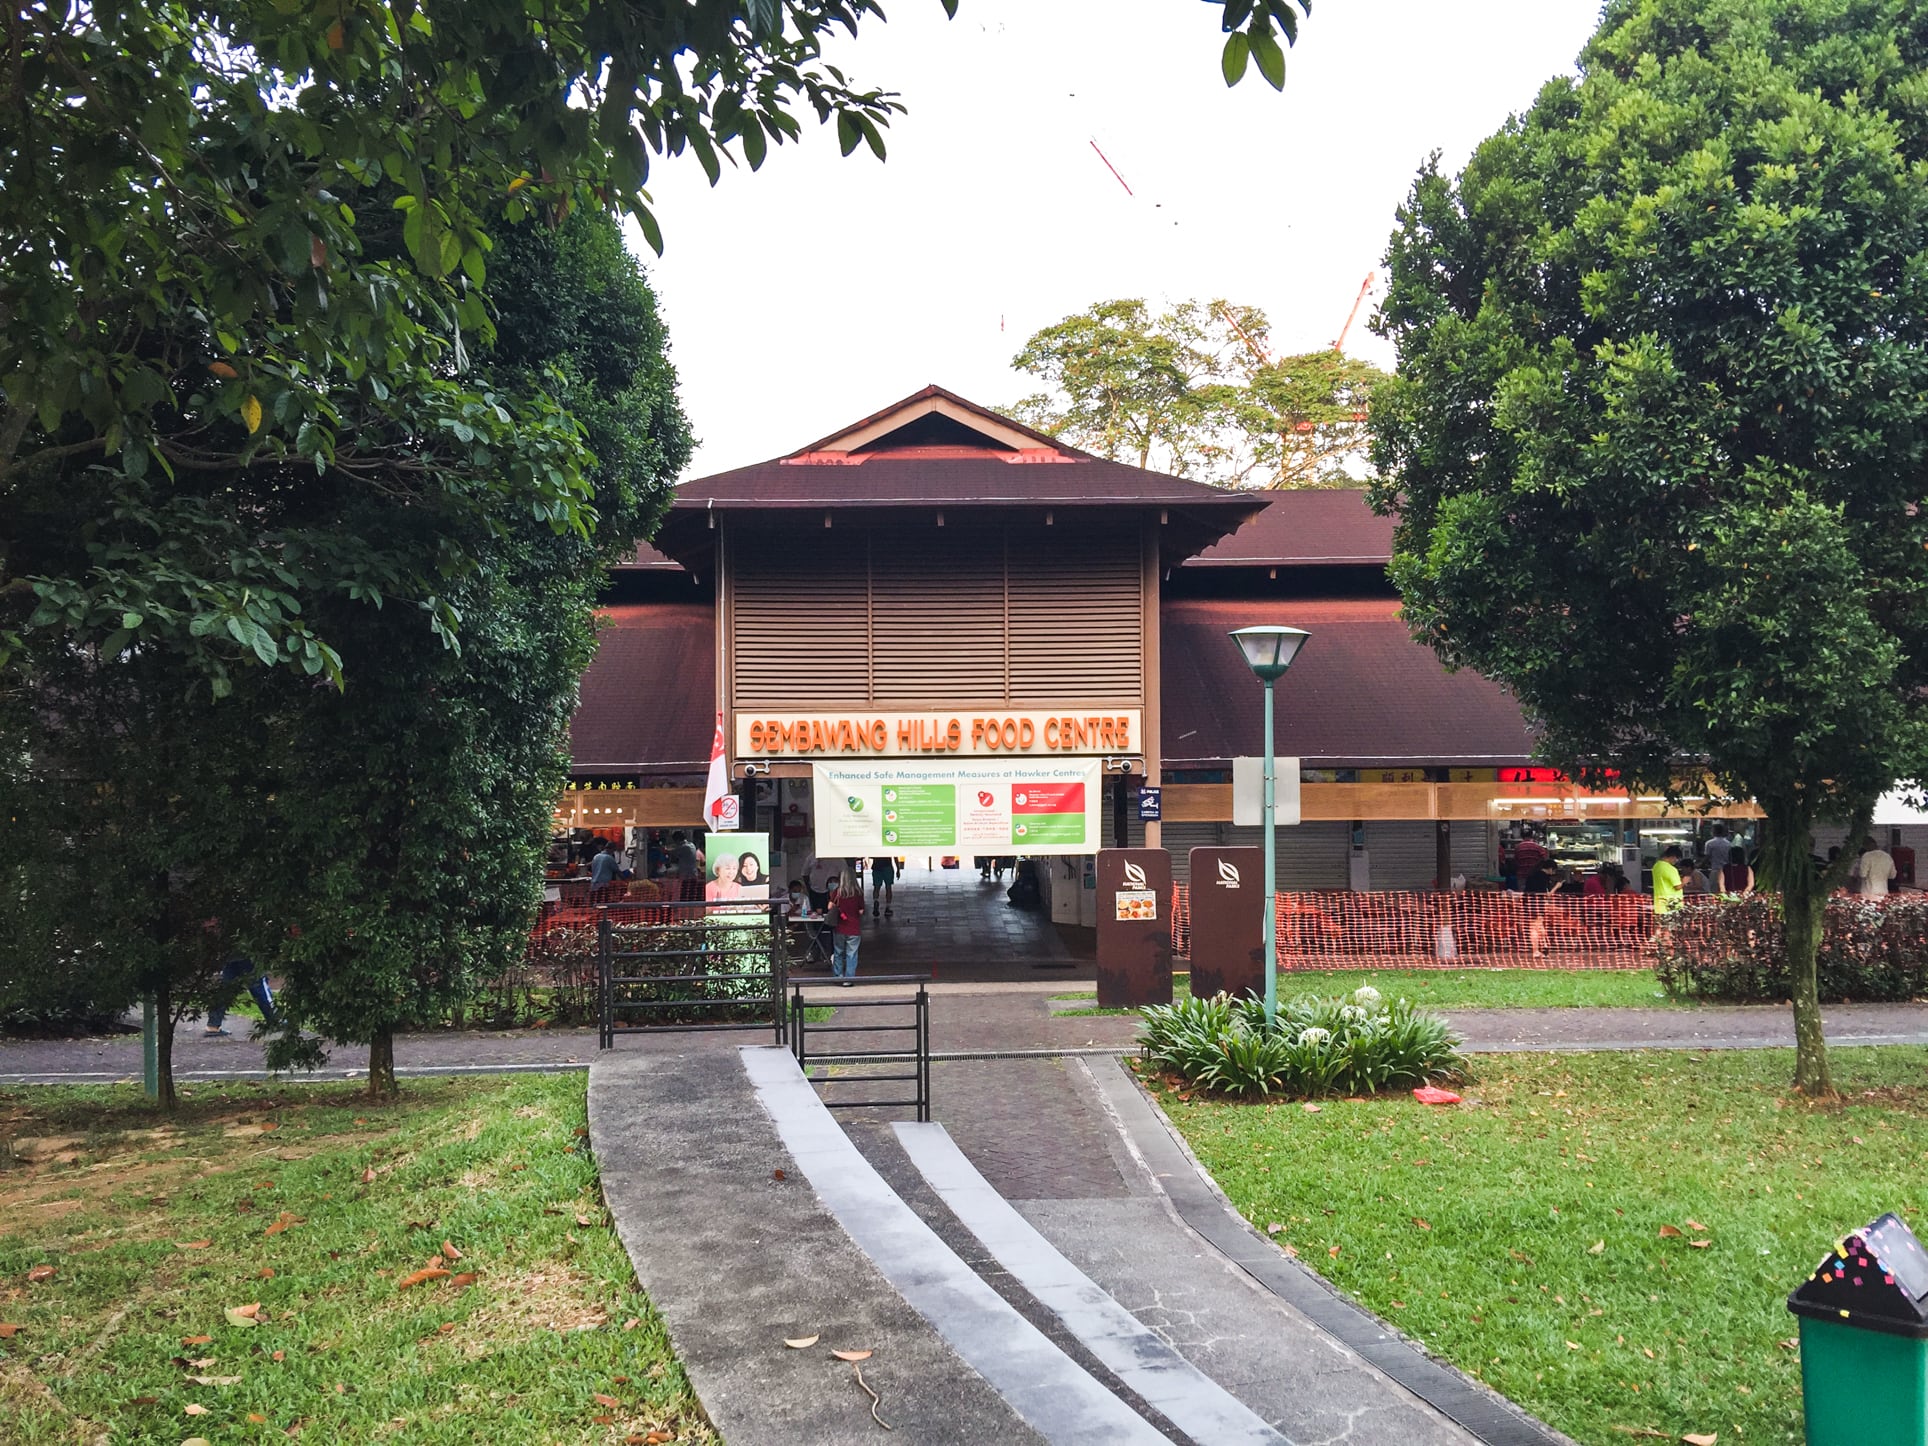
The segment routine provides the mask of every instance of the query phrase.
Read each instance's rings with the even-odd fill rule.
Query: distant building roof
[[[645,542],[639,542],[636,546],[635,554],[629,561],[615,565],[620,569],[644,569],[662,571],[684,571],[682,565]]]
[[[1471,671],[1448,672],[1429,650],[1413,642],[1393,599],[1166,599],[1161,612],[1163,767],[1180,769],[1258,753],[1262,745],[1262,689],[1227,634],[1234,628],[1267,623],[1306,627],[1313,635],[1276,689],[1276,748],[1279,755],[1300,757],[1305,766],[1347,767],[1389,764],[1487,766],[1530,759],[1535,743],[1516,702],[1500,687]]]
[[[662,554],[686,563],[703,557],[713,542],[711,523],[717,513],[775,521],[786,510],[859,511],[977,509],[1080,510],[1157,514],[1174,559],[1189,555],[1230,534],[1264,505],[1261,495],[1222,489],[1094,457],[936,386],[930,386],[788,456],[685,482],[654,542]]]
[[[615,776],[644,773],[702,773],[707,767],[715,728],[715,612],[712,604],[659,602],[604,608],[596,653],[582,681],[580,702],[571,723],[572,773]]]
[[[1369,508],[1363,489],[1305,489],[1247,494],[1264,503],[1264,510],[1243,525],[1237,532],[1187,561],[1186,567],[1228,567],[1386,564],[1390,561],[1396,518],[1378,515]]]

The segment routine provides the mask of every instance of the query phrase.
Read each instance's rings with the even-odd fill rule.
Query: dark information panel
[[[1112,1008],[1171,1003],[1173,997],[1171,931],[1172,876],[1169,853],[1162,849],[1102,849],[1097,855],[1097,990],[1099,1007]]]
[[[1200,847],[1190,850],[1190,988],[1196,999],[1222,992],[1238,997],[1249,993],[1263,998],[1265,988],[1262,933],[1264,901],[1263,849],[1259,847]]]

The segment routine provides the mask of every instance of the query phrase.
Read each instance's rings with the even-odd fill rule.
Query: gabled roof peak
[[[1011,462],[1067,462],[1092,460],[1090,455],[933,384],[781,459],[787,465],[855,465],[876,456],[988,456]]]

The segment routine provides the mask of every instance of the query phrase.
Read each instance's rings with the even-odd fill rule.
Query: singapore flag
[[[738,801],[730,786],[725,755],[722,714],[718,712],[717,720],[706,783],[704,812],[708,826],[714,829],[733,829],[737,827]]]

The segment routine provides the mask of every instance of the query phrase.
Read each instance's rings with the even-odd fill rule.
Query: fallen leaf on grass
[[[1306,1102],[1302,1106],[1302,1111],[1309,1113],[1314,1113],[1321,1112],[1322,1107],[1315,1103]]]
[[[467,1271],[450,1276],[450,1288],[456,1290],[464,1289],[473,1284],[479,1277],[480,1271]]]
[[[1591,1255],[1599,1255],[1603,1253],[1606,1246],[1603,1239],[1588,1248],[1587,1253]]]
[[[182,1446],[212,1446],[206,1437],[193,1437],[187,1438],[182,1442]]]
[[[209,1248],[212,1244],[210,1238],[187,1242],[176,1242],[176,1248],[183,1250],[200,1250]]]
[[[1653,1428],[1637,1427],[1616,1424],[1611,1427],[1616,1432],[1636,1437],[1659,1439],[1668,1439],[1668,1433]]]
[[[1716,1446],[1718,1439],[1718,1432],[1711,1433],[1687,1433],[1682,1435],[1680,1440],[1688,1446]]]
[[[256,1278],[265,1280],[274,1278],[275,1274],[272,1268],[265,1267],[257,1273]]]
[[[56,1267],[44,1264],[31,1268],[27,1273],[26,1278],[29,1283],[38,1283],[52,1278],[56,1273]]]
[[[1570,1341],[1565,1341],[1566,1349],[1577,1351],[1582,1349],[1581,1343]]]
[[[259,1310],[259,1303],[235,1307],[230,1307],[225,1310],[225,1317],[230,1325],[241,1328],[252,1328],[260,1325],[257,1317]]]
[[[364,1170],[361,1177],[361,1183],[365,1184],[369,1184],[374,1182],[376,1178],[376,1171],[371,1167]]]
[[[184,1414],[191,1416],[200,1416],[209,1414],[209,1408],[198,1403],[190,1403],[184,1407]]]
[[[181,1338],[181,1345],[190,1346],[212,1343],[212,1335],[204,1334]]]
[[[595,1223],[591,1217],[581,1214],[577,1214],[575,1219],[578,1226],[584,1228],[593,1228]]]
[[[17,1323],[0,1323],[0,1340],[11,1339],[25,1327]]]
[[[640,1324],[640,1319],[632,1317],[625,1320],[622,1326],[623,1331],[631,1331],[637,1329]]]
[[[830,1353],[837,1359],[848,1362],[860,1362],[869,1358],[873,1355],[873,1351],[869,1349],[861,1350],[834,1350]]]
[[[1284,1226],[1279,1222],[1269,1222],[1266,1228],[1267,1233],[1271,1235],[1277,1235],[1283,1230]]]
[[[265,1424],[268,1418],[263,1414],[256,1412],[249,1412],[246,1418],[251,1424]]]
[[[1432,1227],[1429,1222],[1415,1216],[1411,1222],[1419,1229],[1430,1231]]]
[[[604,1394],[598,1393],[592,1397],[598,1404],[612,1408],[620,1407],[622,1403],[619,1398]]]
[[[787,1347],[794,1349],[806,1349],[816,1344],[820,1338],[820,1334],[813,1334],[808,1336],[796,1338],[785,1338],[784,1343]],[[629,1329],[634,1322],[625,1324],[625,1329]]]
[[[442,1243],[440,1252],[443,1258],[449,1261],[456,1261],[463,1258],[463,1252],[456,1247],[449,1241],[445,1239]]]
[[[1328,1256],[1331,1258],[1336,1258],[1340,1255],[1341,1247],[1337,1245],[1328,1248]]]
[[[1689,1240],[1687,1243],[1690,1248],[1703,1249],[1709,1248],[1713,1242],[1710,1240],[1701,1239],[1703,1240]]]
[[[450,1274],[447,1270],[436,1267],[426,1267],[410,1274],[397,1282],[397,1289],[407,1289],[434,1279],[448,1278]]]
[[[1703,1224],[1690,1218],[1683,1223],[1691,1230],[1700,1233],[1707,1233],[1709,1228]]]
[[[1670,1224],[1664,1224],[1659,1227],[1658,1234],[1660,1238],[1678,1238],[1683,1236],[1683,1232],[1678,1228]]]
[[[205,1386],[222,1386],[235,1384],[240,1382],[242,1377],[235,1375],[214,1376],[190,1375],[184,1379]]]
[[[1777,1344],[1780,1348],[1791,1351],[1798,1351],[1799,1343],[1798,1337],[1791,1337],[1779,1340]]]
[[[280,1213],[277,1219],[265,1229],[264,1234],[268,1236],[273,1236],[284,1232],[295,1225],[305,1223],[303,1219],[289,1212],[284,1211]]]

